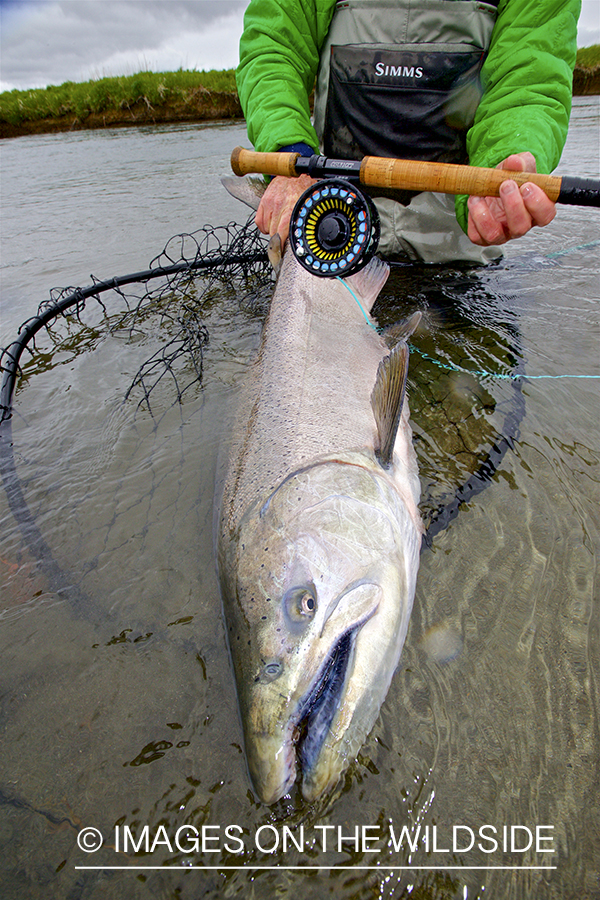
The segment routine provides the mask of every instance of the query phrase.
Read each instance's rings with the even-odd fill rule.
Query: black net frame
[[[272,280],[268,267],[266,244],[249,220],[243,227],[234,223],[214,228],[206,227],[190,234],[181,234],[171,238],[160,255],[155,258],[146,270],[101,281],[94,278],[92,284],[84,288],[78,287],[51,290],[51,300],[42,302],[36,314],[22,325],[15,340],[0,352],[0,372],[2,376],[0,391],[0,425],[11,419],[13,398],[18,378],[22,374],[21,359],[26,350],[32,358],[36,351],[35,336],[60,317],[72,316],[80,318],[88,300],[93,299],[109,314],[100,296],[108,291],[117,292],[125,308],[110,327],[114,329],[128,327],[132,332],[149,303],[157,303],[157,292],[144,291],[134,304],[122,288],[135,284],[147,285],[159,277],[166,280],[158,296],[185,294],[185,290],[193,276],[204,273],[213,274],[215,281],[231,280],[259,275],[262,285]],[[167,310],[164,315],[174,317],[178,331],[163,349],[140,369],[127,394],[139,383],[143,386],[147,405],[152,390],[167,372],[173,373],[172,364],[175,358],[187,353],[192,360],[195,372],[194,382],[202,379],[202,350],[209,338],[196,302],[178,304],[175,314]],[[189,385],[181,386],[174,377],[178,401]],[[211,288],[210,279],[203,291]],[[154,381],[149,380],[151,372],[156,376]]]
[[[36,335],[60,319],[79,322],[88,302],[94,300],[102,311],[104,322],[111,330],[128,329],[133,336],[150,309],[159,306],[161,318],[169,320],[171,338],[140,367],[123,399],[128,399],[137,386],[143,391],[139,405],[145,405],[152,415],[151,394],[164,377],[171,377],[177,403],[191,386],[202,383],[204,351],[210,337],[202,315],[202,298],[217,285],[254,282],[253,289],[258,300],[263,303],[266,290],[274,281],[268,260],[266,240],[258,233],[251,216],[244,225],[208,226],[194,233],[174,235],[146,270],[102,281],[94,278],[90,286],[52,290],[50,300],[41,304],[36,315],[22,325],[15,340],[0,352],[0,473],[11,510],[30,550],[40,563],[57,592],[63,592],[75,600],[82,600],[78,587],[70,582],[56,562],[27,504],[14,461],[12,430],[13,399],[19,376],[24,374],[21,360],[26,351],[33,361],[36,355]],[[514,448],[525,409],[520,381],[515,381],[514,402],[502,429],[473,474],[438,506],[429,519],[423,539],[423,547],[431,547],[435,537],[455,519],[461,508],[489,485],[508,451]],[[121,299],[122,309],[113,316],[101,296],[110,291]],[[175,363],[183,357],[192,362],[184,382]],[[201,293],[194,295],[189,289],[200,275],[204,281]],[[136,283],[144,287],[138,297],[123,289]],[[163,283],[159,289],[150,289],[149,284],[162,277]],[[518,364],[516,378],[525,373]],[[162,298],[168,298],[163,308],[159,305]]]
[[[202,317],[202,298],[217,285],[227,281],[231,284],[250,283],[258,299],[273,280],[265,242],[256,229],[251,218],[243,225],[207,226],[194,233],[174,235],[146,270],[102,281],[94,278],[88,287],[53,289],[49,300],[41,303],[36,314],[22,325],[15,340],[0,352],[0,474],[10,509],[28,548],[56,593],[80,606],[88,601],[77,584],[72,581],[56,561],[28,505],[15,463],[12,425],[14,392],[24,372],[21,361],[25,352],[34,362],[37,354],[36,336],[45,329],[50,335],[53,324],[62,319],[68,327],[83,324],[82,316],[88,303],[96,301],[107,328],[112,330],[127,329],[134,335],[150,309],[160,306],[161,297],[168,300],[161,309],[161,317],[167,320],[172,338],[140,367],[124,398],[129,397],[136,386],[142,387],[142,399],[138,405],[145,404],[152,415],[150,399],[153,390],[167,376],[171,377],[178,403],[187,389],[202,382],[204,349],[208,340],[208,332]],[[102,298],[108,291],[119,298],[121,309],[113,316]],[[183,382],[173,363],[183,357],[190,361]],[[190,296],[190,287],[199,276],[203,276],[203,286],[200,295]],[[143,288],[137,296],[122,289],[136,283]],[[164,280],[158,289],[150,289],[149,285],[159,279]]]

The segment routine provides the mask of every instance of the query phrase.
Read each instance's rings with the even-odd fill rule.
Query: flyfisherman
[[[251,0],[246,11],[236,80],[250,139],[258,151],[295,150],[307,156],[317,152],[336,158],[359,159],[366,155],[429,160],[548,173],[558,164],[568,129],[580,0],[337,0]],[[374,197],[382,223],[381,251],[388,256],[404,255],[429,262],[460,260],[484,262],[502,255],[498,246],[554,219],[555,206],[538,186],[505,181],[499,199],[406,192],[398,198]],[[298,179],[279,176],[270,181],[255,218],[261,232],[287,237],[290,214],[299,195],[312,181],[304,174]],[[315,85],[314,116],[311,121],[309,98]]]

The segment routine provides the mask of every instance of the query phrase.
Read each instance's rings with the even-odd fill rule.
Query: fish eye
[[[307,585],[290,588],[285,594],[283,600],[283,609],[290,624],[304,627],[313,619],[317,609],[316,591],[313,585]]]
[[[302,614],[310,615],[314,611],[315,605],[315,601],[313,596],[309,592],[305,592],[302,596],[301,601],[301,610]]]

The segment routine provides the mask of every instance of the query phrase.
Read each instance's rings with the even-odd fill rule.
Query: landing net
[[[55,357],[80,351],[81,333],[86,333],[92,347],[94,335],[119,332],[132,339],[156,330],[158,314],[160,334],[166,336],[160,347],[142,364],[124,393],[124,399],[134,397],[153,414],[152,399],[157,386],[170,383],[174,403],[182,400],[187,390],[202,383],[204,357],[209,338],[205,315],[206,305],[217,291],[229,290],[243,305],[264,309],[272,288],[273,276],[266,252],[266,241],[258,232],[251,216],[245,224],[203,228],[196,232],[172,237],[147,270],[102,281],[95,279],[89,287],[52,290],[50,299],[41,304],[36,315],[22,325],[16,339],[0,353],[0,472],[12,511],[35,557],[51,559],[51,554],[26,503],[14,461],[11,423],[13,395],[19,379],[24,383],[29,375],[51,365]],[[488,485],[517,435],[524,408],[519,386],[515,386],[514,398],[500,432],[488,434],[488,451],[474,454],[470,472],[455,472],[454,490],[444,496],[426,495],[423,510],[427,531],[425,539],[427,544],[456,517],[460,507]],[[439,460],[422,459],[425,483],[435,481]],[[423,395],[422,402],[430,409],[440,402]],[[421,284],[418,271],[406,275]],[[42,347],[35,342],[41,331],[44,335]]]
[[[37,355],[36,335],[43,330],[51,341],[51,349],[44,347],[44,354],[55,352],[68,341],[78,327],[106,328],[111,332],[127,330],[131,336],[143,331],[148,312],[160,310],[160,323],[170,335],[168,342],[142,365],[127,392],[128,397],[135,387],[140,387],[143,395],[140,402],[151,408],[150,397],[157,385],[167,376],[172,380],[176,398],[180,401],[188,387],[203,380],[203,351],[209,338],[202,314],[203,300],[219,285],[244,285],[247,303],[249,287],[258,298],[272,280],[265,244],[250,219],[246,224],[203,228],[191,234],[181,234],[171,238],[160,255],[153,260],[147,270],[102,281],[95,279],[89,287],[53,289],[49,301],[42,302],[36,314],[20,327],[17,339],[0,352],[0,371],[2,378],[0,393],[0,423],[11,418],[13,394],[19,376],[26,377],[29,365],[21,359],[25,352],[31,364]],[[201,292],[192,289],[199,274],[204,276]],[[191,365],[180,365],[186,359]],[[90,305],[95,307],[90,316]]]

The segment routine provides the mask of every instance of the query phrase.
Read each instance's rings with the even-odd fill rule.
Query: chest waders
[[[322,49],[315,95],[314,123],[325,156],[354,159],[367,155],[459,163],[467,163],[466,134],[473,121],[481,95],[480,72],[489,46],[496,17],[495,4],[464,0],[341,0],[337,4],[326,41]],[[373,195],[381,222],[380,250],[386,257],[402,256],[434,263],[462,260],[481,264],[502,255],[500,248],[483,248],[471,243],[456,220],[454,198],[443,194],[399,192],[395,197]]]

